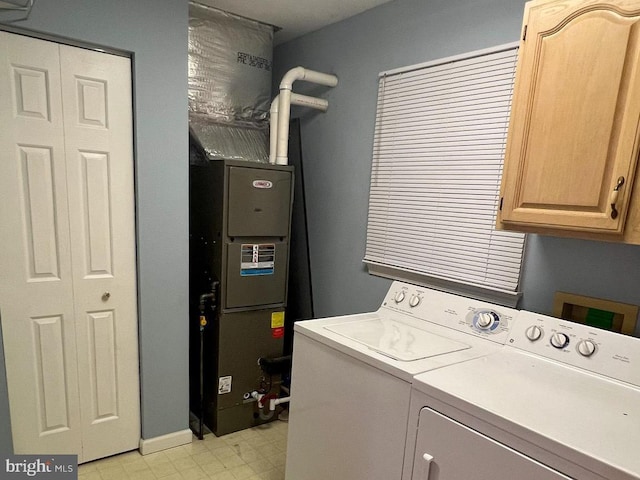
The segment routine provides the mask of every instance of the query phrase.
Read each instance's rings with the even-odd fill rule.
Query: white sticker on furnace
[[[232,376],[222,376],[224,377],[219,377],[218,394],[223,394],[230,393],[232,389]]]
[[[273,275],[275,264],[275,244],[241,244],[241,265],[240,272],[241,276],[252,276]]]

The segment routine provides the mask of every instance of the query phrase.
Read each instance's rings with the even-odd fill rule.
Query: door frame
[[[96,44],[89,42],[76,40],[71,38],[59,36],[47,33],[0,23],[0,31],[30,37],[41,40],[53,42],[58,44],[70,46],[118,56],[130,58],[132,62],[132,69],[133,71],[134,57],[133,52],[102,45]]]

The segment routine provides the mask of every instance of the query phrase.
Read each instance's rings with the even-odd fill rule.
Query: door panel
[[[233,308],[284,303],[286,299],[287,248],[288,244],[285,240],[258,244],[232,243],[226,244],[227,254],[227,262],[225,308]],[[254,250],[256,258],[251,258]]]
[[[72,243],[74,297],[77,313],[78,369],[82,414],[83,453],[85,461],[138,447],[140,436],[137,319],[135,255],[131,81],[131,67],[129,59],[65,46],[60,47],[64,112],[65,143],[69,196],[70,228]]]
[[[2,325],[12,429],[15,454],[81,452],[79,404],[77,376],[75,317],[69,243],[67,189],[64,160],[63,126],[58,46],[52,43],[0,32],[0,173],[0,240],[0,321]]]
[[[231,166],[229,172],[228,201],[228,227],[227,234],[231,237],[247,237],[256,236],[285,237],[289,235],[292,172]]]
[[[79,151],[79,157],[82,173],[83,197],[81,206],[83,219],[85,223],[84,242],[85,251],[84,256],[85,265],[84,278],[95,278],[113,275],[111,235],[111,212],[110,198],[112,194],[109,179],[110,163],[108,155],[104,153],[85,152]]]
[[[49,434],[70,429],[69,418],[69,412],[67,407],[68,397],[66,390],[66,374],[64,362],[64,348],[62,328],[63,317],[59,315],[47,317],[34,318],[32,326],[32,344],[34,348],[34,357],[36,361],[36,383],[39,387],[37,392],[39,409],[38,414],[40,421],[40,435]]]
[[[16,114],[20,116],[36,118],[47,120],[51,120],[49,105],[49,91],[48,74],[47,70],[41,70],[33,68],[27,68],[20,66],[12,65],[11,70],[13,74],[14,86],[14,98],[16,110]]]
[[[459,480],[463,479],[486,480],[506,479],[531,480],[570,480],[568,477],[524,455],[429,408],[425,407],[420,411],[412,480]]]
[[[115,345],[116,337],[114,315],[114,311],[90,312],[87,319],[89,330],[90,375],[92,396],[90,421],[93,424],[107,420],[113,420],[118,417],[119,413],[117,405],[118,390],[117,379],[117,359]]]
[[[28,281],[32,282],[36,281],[59,280],[58,231],[56,223],[56,211],[60,208],[66,209],[66,205],[58,206],[54,192],[55,180],[53,176],[54,171],[52,149],[47,147],[31,147],[18,145],[19,167],[19,184],[22,196],[26,239],[28,246],[27,256],[28,268]]]

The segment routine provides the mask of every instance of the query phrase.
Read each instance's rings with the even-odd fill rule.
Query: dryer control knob
[[[415,307],[419,305],[421,301],[421,298],[417,295],[413,295],[410,297],[409,304],[411,308]]]
[[[395,303],[398,304],[402,302],[405,298],[405,293],[402,289],[401,291],[397,292],[394,298]]]
[[[589,357],[595,353],[596,349],[596,344],[591,340],[581,340],[577,346],[577,350],[579,354],[585,357]]]
[[[478,314],[476,324],[478,328],[483,329],[489,329],[493,324],[495,320],[494,316],[489,312],[482,312]]]
[[[525,333],[526,337],[531,341],[534,342],[538,340],[542,337],[542,329],[537,325],[533,325],[528,328],[527,329]]]
[[[569,345],[569,338],[566,334],[557,332],[551,336],[550,341],[551,345],[556,348],[558,349],[562,349]]]

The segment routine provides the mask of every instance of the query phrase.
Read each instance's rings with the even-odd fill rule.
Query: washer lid
[[[379,353],[400,361],[413,361],[457,351],[468,349],[469,345],[446,338],[420,329],[393,319],[385,318],[375,318],[366,320],[342,323],[323,327],[323,328],[362,344]]]

